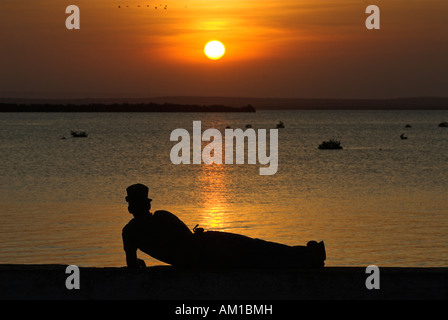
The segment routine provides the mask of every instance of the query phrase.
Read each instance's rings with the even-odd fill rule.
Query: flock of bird
[[[128,8],[130,7],[129,5],[121,6],[123,5],[118,5],[118,8]],[[159,6],[155,6],[154,9],[162,8],[162,4],[159,4]],[[144,8],[145,6],[137,5],[136,7],[140,8],[142,7]],[[165,10],[167,9],[167,5],[164,5],[163,8]],[[151,5],[146,5],[146,9],[147,8],[151,7],[149,6]]]

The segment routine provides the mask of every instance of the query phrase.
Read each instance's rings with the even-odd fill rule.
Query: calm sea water
[[[164,209],[173,212],[191,228],[198,224],[206,229],[233,232],[292,245],[305,245],[308,240],[324,240],[327,248],[327,266],[448,266],[448,128],[439,128],[438,123],[448,120],[448,111],[259,111],[255,113],[184,113],[54,113],[0,114],[0,263],[71,264],[82,266],[123,266],[125,262],[121,239],[121,229],[131,218],[124,199],[126,186],[139,182],[149,186],[154,210]],[[286,127],[279,130],[279,171],[273,176],[259,176],[260,165],[172,165],[169,152],[175,143],[170,141],[170,132],[178,127],[192,131],[192,120],[202,120],[202,129],[215,128],[223,132],[226,126],[244,128],[249,123],[256,129],[274,129],[277,121],[282,120]],[[317,145],[330,138],[340,139],[344,150],[318,150]],[[70,130],[83,129],[89,133],[88,138],[70,138]],[[141,253],[148,265],[164,264]],[[405,133],[407,140],[400,140],[400,133]]]

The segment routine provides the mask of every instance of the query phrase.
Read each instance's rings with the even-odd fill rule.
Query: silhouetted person
[[[129,204],[127,209],[134,217],[123,229],[122,233],[124,250],[126,254],[126,262],[128,267],[145,267],[144,261],[137,258],[137,249],[156,259],[177,267],[192,267],[196,268],[211,267],[229,268],[234,267],[265,268],[282,268],[286,267],[301,268],[323,268],[326,257],[324,243],[313,241],[308,242],[307,246],[291,246],[252,238],[232,233],[212,231],[205,231],[201,228],[194,229],[194,233],[179,219],[171,213],[166,211],[158,211],[150,213],[152,199],[148,199],[148,188],[140,183],[128,186],[126,200]]]

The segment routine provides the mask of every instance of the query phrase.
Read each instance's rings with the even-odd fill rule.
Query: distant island
[[[208,106],[198,105],[188,105],[168,103],[161,104],[153,103],[141,103],[127,104],[129,103],[111,104],[94,103],[86,104],[48,104],[50,103],[32,104],[0,103],[0,112],[256,112],[255,108],[250,105],[243,107],[233,107],[221,105],[212,105]]]
[[[270,98],[248,97],[182,96],[165,96],[163,97],[133,98],[84,98],[62,99],[27,98],[0,98],[0,112],[124,112],[253,112],[261,110],[448,110],[448,97],[414,97],[379,99],[350,99],[302,98]]]

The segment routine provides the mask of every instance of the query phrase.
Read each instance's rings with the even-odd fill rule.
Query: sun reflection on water
[[[201,173],[199,177],[199,181],[202,187],[199,196],[201,204],[201,210],[200,217],[201,225],[208,229],[220,230],[228,228],[230,222],[227,217],[229,206],[232,201],[232,195],[229,191],[228,186],[228,181],[227,172],[224,165],[220,164],[201,165]]]

